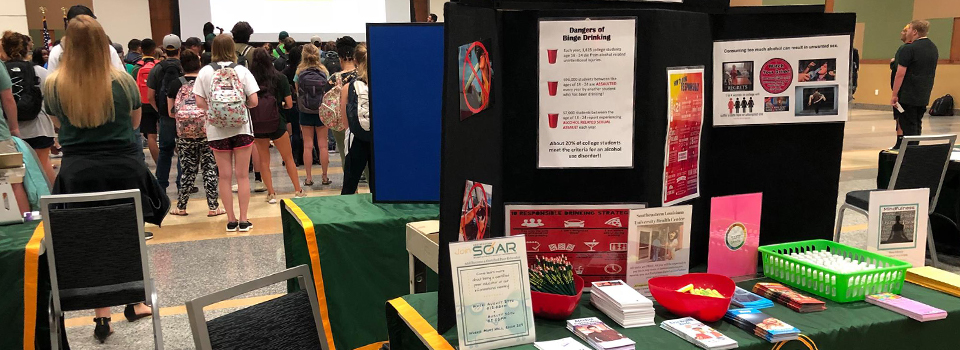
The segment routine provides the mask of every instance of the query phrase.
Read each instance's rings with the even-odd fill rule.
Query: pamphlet
[[[867,244],[867,250],[910,263],[914,267],[924,266],[927,243],[928,207],[930,199],[928,188],[904,190],[874,191],[870,193]]]
[[[752,276],[756,274],[758,262],[758,253],[762,200],[762,193],[746,194],[712,198],[711,205],[710,228],[710,239],[708,261],[708,273],[718,274],[730,277]]]
[[[626,279],[628,227],[630,210],[644,208],[645,204],[577,205],[512,205],[506,205],[506,232],[509,236],[524,235],[527,244],[528,260],[533,263],[537,257],[556,257],[563,254],[571,262],[575,273],[584,279],[585,285],[589,287],[591,282],[615,279]]]
[[[522,236],[500,238],[475,241],[450,243],[450,257],[453,282],[454,300],[460,349],[492,349],[531,343],[535,341],[535,335],[525,243]]]
[[[486,234],[490,226],[493,190],[492,185],[483,184],[478,182],[467,180],[463,197],[461,216],[459,226],[459,241],[464,241],[481,240],[490,237]]]
[[[624,336],[604,323],[599,319],[595,317],[588,318],[572,319],[567,321],[567,329],[585,341],[597,350],[609,350],[634,349],[635,345],[634,341]]]
[[[926,304],[894,294],[888,293],[883,293],[874,295],[868,295],[864,301],[904,315],[921,322],[943,319],[947,317],[947,312],[941,309],[936,308]]]
[[[649,289],[647,283],[649,279],[661,276],[677,276],[689,273],[690,235],[692,220],[692,205],[631,210],[629,226],[627,283],[645,295],[650,296]]]
[[[700,141],[704,112],[704,67],[694,68],[672,68],[667,70],[668,107],[667,112],[667,134],[665,152],[662,196],[663,206],[670,206],[699,197],[699,171]]]
[[[558,340],[550,341],[535,342],[534,345],[537,349],[542,350],[590,350],[590,349],[571,337],[566,337]]]
[[[685,318],[663,321],[660,327],[704,349],[717,350],[738,348],[738,343],[734,340],[729,338],[718,331],[691,317],[685,317]]]

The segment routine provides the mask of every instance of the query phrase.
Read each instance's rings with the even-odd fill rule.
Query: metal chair
[[[318,301],[310,270],[305,264],[290,269],[186,302],[187,311],[196,347],[201,350],[224,349],[319,349],[328,350],[320,317]],[[207,322],[203,312],[204,307],[271,285],[287,281],[296,277],[301,290],[277,298],[254,305],[211,320]]]
[[[906,136],[899,151],[890,181],[887,190],[930,188],[930,195],[929,214],[934,212],[944,177],[946,173],[957,135],[932,135],[930,136]],[[845,202],[840,208],[838,213],[834,236],[834,241],[839,241],[844,214],[847,209],[868,216],[870,193],[876,191],[885,191],[882,189],[854,191],[847,193]],[[932,233],[932,225],[927,224],[927,242],[934,267],[939,265]]]
[[[155,349],[163,349],[160,318],[155,287],[150,275],[148,251],[145,242],[140,190],[133,190],[45,196],[40,199],[45,235],[43,242],[47,257],[52,291],[50,320],[51,344],[53,349],[62,349],[60,326],[65,311],[83,310],[142,302],[144,301],[152,307]]]

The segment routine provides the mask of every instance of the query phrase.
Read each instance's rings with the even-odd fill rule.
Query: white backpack
[[[213,79],[209,102],[208,122],[215,127],[238,127],[247,123],[247,109],[245,104],[246,98],[243,86],[235,69],[236,63],[223,67],[216,63],[210,63],[215,71]]]

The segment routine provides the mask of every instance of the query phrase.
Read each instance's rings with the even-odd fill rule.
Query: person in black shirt
[[[922,135],[922,119],[929,101],[934,82],[939,55],[937,47],[927,36],[929,29],[929,22],[921,20],[915,20],[910,23],[907,38],[914,41],[904,46],[897,58],[898,65],[892,93],[891,104],[896,110],[899,103],[903,111],[894,111],[905,136]]]
[[[892,90],[896,78],[897,68],[899,65],[898,61],[899,55],[903,48],[908,44],[912,43],[912,39],[908,39],[907,35],[910,30],[910,24],[908,23],[902,30],[900,34],[900,39],[904,44],[900,46],[895,54],[894,58],[891,59],[890,64],[891,73],[890,76],[890,84]],[[894,112],[894,119],[896,123],[897,139],[895,146],[890,149],[899,149],[903,136],[903,131],[897,118],[897,110],[894,106],[893,110]]]

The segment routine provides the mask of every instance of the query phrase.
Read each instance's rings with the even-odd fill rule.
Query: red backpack
[[[147,81],[150,73],[156,65],[155,59],[148,61],[141,60],[136,64],[140,67],[136,71],[136,82],[140,93],[141,99],[142,104],[146,105],[149,104],[148,91]]]

